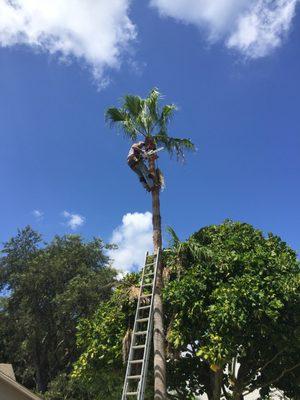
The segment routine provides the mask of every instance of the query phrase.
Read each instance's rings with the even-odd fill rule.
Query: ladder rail
[[[136,396],[135,400],[144,400],[148,367],[150,355],[151,346],[153,335],[154,301],[156,286],[158,266],[160,261],[161,251],[159,247],[157,252],[150,256],[147,251],[145,255],[145,260],[142,272],[141,281],[135,316],[130,347],[127,364],[122,396],[122,400],[127,400],[129,396]],[[133,364],[141,364],[141,369],[138,375],[132,375]],[[136,389],[132,390],[131,391],[129,383],[132,380],[138,380]],[[138,359],[135,358],[135,350],[139,350],[143,350],[143,356]],[[151,298],[150,304],[144,306],[142,302],[142,298]],[[148,310],[148,317],[144,317],[139,313],[143,310]],[[142,329],[137,327],[141,323],[147,323],[147,328]],[[136,338],[141,335],[145,335],[143,344]],[[151,294],[143,291],[147,286],[150,290],[151,285]],[[146,278],[151,277],[151,284],[146,279],[147,284],[144,283]],[[148,266],[152,266],[152,271],[149,275],[149,270],[147,271]],[[149,257],[151,257],[152,262],[149,263]]]
[[[156,256],[154,271],[154,276],[152,288],[152,293],[148,324],[147,325],[147,333],[145,345],[144,356],[144,362],[142,367],[140,384],[141,383],[137,400],[144,400],[147,374],[149,362],[152,338],[153,326],[153,317],[154,297],[156,286],[158,264],[160,261],[160,248],[158,248]]]
[[[143,288],[142,283],[143,285],[145,271],[145,267],[144,267],[142,273],[141,285],[139,293],[138,300],[135,317],[133,330],[132,332],[132,336],[128,358],[126,371],[124,384],[123,389],[122,400],[126,400],[127,396],[125,395],[127,394],[128,378],[131,368],[131,363],[133,356],[134,351],[133,347],[135,344],[135,338],[134,333],[136,332],[137,322],[139,312],[140,302],[141,297]],[[144,266],[145,266],[147,261],[148,253],[149,252],[146,252]]]

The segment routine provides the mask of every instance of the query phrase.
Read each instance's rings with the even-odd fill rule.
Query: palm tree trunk
[[[153,335],[154,351],[154,400],[166,400],[167,396],[166,389],[166,370],[165,347],[164,322],[162,295],[163,282],[162,275],[162,264],[159,259],[157,273],[157,279],[154,297],[154,331]],[[161,216],[160,213],[160,199],[159,195],[160,189],[157,184],[152,191],[152,211],[153,235],[154,253],[157,253],[158,249],[162,247]],[[156,181],[156,168],[154,159],[149,159],[149,168]]]

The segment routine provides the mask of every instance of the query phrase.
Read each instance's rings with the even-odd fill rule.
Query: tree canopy
[[[75,382],[79,382],[84,386],[89,388],[95,399],[99,399],[108,398],[112,400],[121,399],[125,369],[122,352],[122,344],[127,330],[133,327],[138,290],[137,287],[139,279],[138,274],[130,274],[125,277],[117,286],[111,298],[108,302],[102,304],[92,318],[82,319],[78,327],[77,343],[81,352],[81,356],[75,364],[72,376]]]
[[[293,398],[299,395],[299,311],[299,263],[294,252],[278,237],[271,234],[265,236],[250,225],[228,221],[223,224],[206,227],[197,232],[184,243],[174,236],[173,246],[164,250],[165,274],[164,304],[167,323],[169,396],[175,399],[192,399],[199,394],[206,393],[210,399],[242,399],[245,394],[259,389],[262,397],[267,396],[271,388],[280,388]],[[122,367],[121,340],[128,327],[132,326],[136,299],[132,294],[138,278],[132,275],[124,280],[114,294],[114,298],[100,308],[94,316],[82,322],[79,327],[78,343],[82,350],[82,355],[76,365],[74,372],[76,379],[92,382],[100,389],[105,381],[103,376],[99,379],[104,364],[113,370],[115,374],[110,374],[111,384],[116,390],[116,399],[123,381],[117,382]]]
[[[0,287],[6,288],[7,294],[1,303],[0,314],[1,325],[0,332],[0,346],[1,362],[13,363],[18,380],[30,388],[44,393],[50,382],[61,373],[68,373],[79,354],[76,348],[76,327],[80,319],[92,315],[101,302],[106,300],[110,297],[116,272],[109,267],[108,257],[104,254],[105,244],[99,239],[95,239],[89,242],[84,242],[82,238],[76,235],[56,236],[49,244],[43,243],[40,235],[27,226],[4,245],[0,262]]]
[[[262,232],[245,223],[235,223],[227,220],[223,225],[205,227],[190,237],[188,241],[181,243],[175,238],[174,246],[167,251],[167,263],[171,272],[171,279],[165,290],[165,301],[170,317],[168,340],[172,351],[183,356],[173,361],[174,385],[175,389],[182,370],[187,370],[186,365],[193,369],[187,390],[183,385],[181,391],[206,392],[211,399],[221,396],[228,399],[239,399],[258,388],[262,395],[267,395],[271,387],[283,388],[287,394],[294,396],[299,395],[299,365],[300,335],[299,325],[300,319],[300,284],[299,265],[295,252],[278,237],[271,234],[264,236]]]
[[[267,235],[245,223],[226,221],[220,225],[213,225],[201,229],[182,243],[172,230],[172,243],[163,253],[165,287],[163,294],[165,318],[167,323],[167,362],[170,399],[194,400],[197,395],[206,393],[210,400],[241,400],[245,395],[258,389],[260,399],[267,399],[271,390],[279,389],[291,399],[299,399],[300,367],[299,362],[300,340],[300,285],[299,262],[294,251],[278,237],[271,234]],[[120,399],[125,371],[123,359],[124,339],[128,338],[133,325],[140,277],[138,273],[130,274],[117,282],[105,253],[105,245],[99,238],[86,243],[77,235],[55,237],[49,244],[43,243],[39,234],[28,227],[4,245],[1,260],[1,286],[6,288],[7,294],[0,299],[0,356],[2,362],[13,362],[18,380],[29,388],[44,391],[46,400],[86,400]],[[152,384],[145,399],[153,399]]]

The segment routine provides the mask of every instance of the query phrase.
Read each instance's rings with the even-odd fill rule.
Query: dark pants
[[[150,171],[149,170],[146,166],[142,160],[141,160],[136,163],[128,163],[132,170],[139,176],[141,180],[144,180],[149,188],[150,189],[152,189],[154,187],[154,183],[153,179],[148,175],[150,175]]]

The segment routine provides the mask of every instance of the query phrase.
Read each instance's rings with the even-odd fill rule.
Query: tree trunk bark
[[[166,381],[166,370],[165,347],[164,320],[162,296],[163,283],[162,274],[162,263],[159,259],[157,273],[157,279],[154,296],[154,330],[153,334],[154,352],[154,400],[167,400]],[[161,218],[160,211],[160,200],[159,195],[160,189],[157,184],[152,191],[152,211],[153,235],[154,253],[157,253],[158,249],[162,247]],[[155,160],[150,158],[149,163],[149,168],[155,179],[156,184],[157,182]]]
[[[37,340],[35,340],[34,355],[34,361],[35,369],[36,375],[35,373],[36,383],[36,388],[39,392],[43,393],[46,391],[47,387],[47,383],[45,378],[45,374],[44,372],[46,368],[43,368],[43,364],[41,360],[41,353],[39,345]]]
[[[223,371],[224,370],[220,369],[215,372],[211,371],[210,372],[211,393],[211,400],[220,400],[221,396],[221,390],[223,375]]]
[[[243,400],[244,398],[243,394],[239,392],[233,392],[233,399],[236,400]]]

